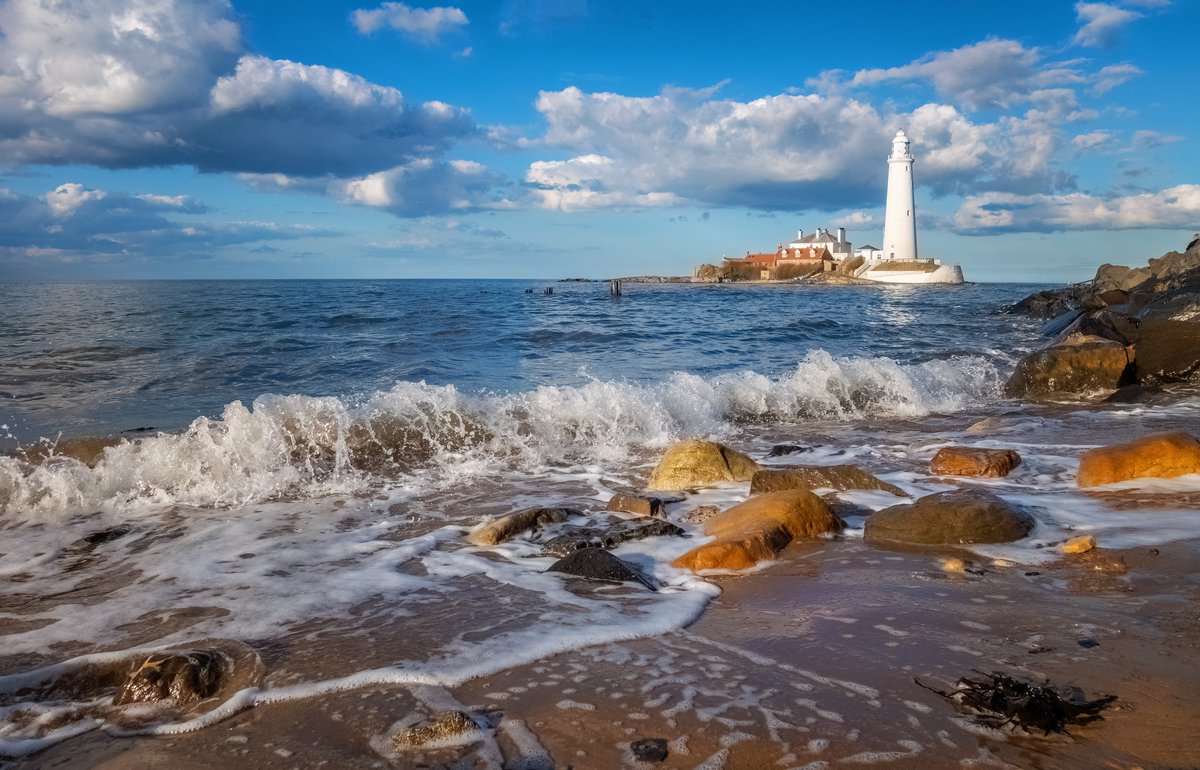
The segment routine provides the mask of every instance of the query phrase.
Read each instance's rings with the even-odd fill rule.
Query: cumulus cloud
[[[1074,5],[1080,27],[1073,39],[1074,44],[1087,47],[1110,47],[1116,43],[1121,29],[1134,20],[1141,18],[1142,14],[1111,3],[1093,2],[1079,2]]]
[[[114,168],[190,165],[202,170],[309,176],[334,175],[349,178],[442,155],[450,146],[479,132],[467,110],[439,102],[410,105],[399,90],[379,85],[342,70],[258,56],[245,51],[231,7],[223,0],[94,0],[82,4],[0,3],[0,161],[9,165],[82,163]]]
[[[1184,184],[1155,192],[1119,197],[1102,197],[1080,193],[1060,195],[1016,195],[1001,193],[988,193],[967,197],[953,216],[952,225],[954,229],[965,234],[981,235],[1008,232],[1048,232],[1068,230],[1110,230],[1164,228],[1193,228],[1200,219],[1200,185]]]
[[[918,180],[939,194],[979,188],[1019,191],[1070,189],[1074,180],[1053,166],[1061,142],[1059,126],[1076,106],[1070,93],[1039,92],[1025,114],[988,123],[975,121],[950,104],[926,104],[909,113],[882,111],[867,103],[839,95],[777,95],[745,102],[717,98],[713,90],[666,89],[655,97],[633,97],[610,93],[586,93],[575,87],[540,94],[536,105],[548,124],[541,145],[567,151],[568,157],[532,162],[524,178],[534,200],[543,207],[566,210],[611,206],[703,205],[789,210],[813,208],[827,211],[873,204],[879,200],[887,178],[883,161],[894,130],[904,126],[918,150]]]
[[[310,227],[282,226],[268,222],[236,222],[178,221],[173,215],[203,213],[208,207],[186,196],[140,195],[91,189],[77,183],[64,183],[40,197],[22,195],[7,189],[0,189],[0,261],[21,261],[55,259],[66,261],[103,260],[143,257],[170,258],[207,257],[220,248],[244,244],[333,235],[332,231]]]
[[[436,42],[443,34],[466,26],[469,22],[466,15],[459,7],[443,6],[428,8],[415,8],[400,2],[386,2],[374,9],[357,9],[350,15],[357,30],[363,34],[370,34],[384,27],[390,27],[424,42]]]

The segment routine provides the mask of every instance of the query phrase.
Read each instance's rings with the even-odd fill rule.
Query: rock
[[[966,568],[966,564],[962,559],[956,558],[948,558],[941,561],[940,564],[941,569],[946,572],[960,574],[965,572]]]
[[[754,474],[751,480],[750,494],[754,495],[784,490],[799,489],[810,490],[824,488],[839,490],[860,489],[874,489],[886,491],[899,496],[907,496],[902,489],[883,481],[853,465],[837,465],[833,466],[794,466],[782,469],[772,469],[762,470]]]
[[[482,737],[482,732],[479,726],[470,715],[462,711],[442,711],[416,724],[403,729],[393,737],[393,744],[399,748],[407,749],[426,748],[434,748],[464,743],[475,737]]]
[[[1061,333],[1077,321],[1084,312],[1079,309],[1071,309],[1055,317],[1039,328],[1038,333],[1044,336],[1051,337],[1056,336]]]
[[[1128,443],[1096,448],[1083,453],[1076,481],[1080,487],[1091,487],[1140,478],[1168,478],[1200,472],[1200,441],[1184,432],[1166,432],[1147,435]]]
[[[665,517],[665,508],[670,499],[661,497],[638,495],[630,493],[616,493],[607,503],[606,510],[632,513],[644,516]]]
[[[468,540],[473,544],[483,546],[494,546],[510,540],[518,535],[545,525],[564,521],[568,518],[583,515],[581,510],[562,507],[549,508],[545,507],[535,507],[512,513],[482,525],[468,535]]]
[[[705,533],[715,536],[716,540],[691,550],[675,560],[673,566],[695,570],[742,570],[753,566],[761,561],[772,559],[794,539],[817,537],[822,534],[840,531],[845,525],[823,500],[808,490],[787,490],[756,496],[709,520],[705,526]]]
[[[684,530],[674,524],[664,520],[642,521],[634,520],[619,523],[609,528],[578,527],[546,541],[542,549],[542,554],[561,557],[583,548],[601,548],[610,549],[624,542],[662,536],[684,536]]]
[[[661,738],[646,738],[633,741],[629,747],[636,761],[650,763],[663,762],[668,756],[668,742]]]
[[[1200,291],[1184,288],[1167,294],[1146,306],[1140,313],[1134,370],[1139,384],[1157,384],[1191,379],[1200,372]]]
[[[1012,450],[990,449],[953,446],[941,447],[932,459],[929,473],[939,475],[1002,477],[1007,476],[1021,461],[1019,454]]]
[[[134,703],[156,702],[170,700],[178,704],[186,704],[208,698],[216,692],[222,676],[229,667],[225,657],[219,650],[196,650],[192,651],[174,651],[154,653],[139,661],[127,677],[114,703],[119,706]]]
[[[1093,280],[1093,292],[1102,293],[1113,291],[1131,292],[1136,290],[1153,276],[1150,267],[1134,268],[1109,264],[1104,264],[1099,267]]]
[[[680,521],[687,523],[704,523],[722,512],[716,505],[700,505],[687,513],[680,517]]]
[[[1062,544],[1061,549],[1063,553],[1072,554],[1081,554],[1096,548],[1096,542],[1094,536],[1090,535],[1086,535],[1072,538]]]
[[[1062,289],[1048,290],[1038,292],[1005,309],[1008,313],[1035,318],[1052,319],[1068,311],[1076,309],[1080,306],[1080,290],[1076,287],[1067,287]]]
[[[1117,342],[1097,337],[1082,337],[1067,344],[1054,345],[1032,353],[1020,361],[1006,385],[1006,393],[1014,398],[1058,394],[1087,395],[1112,392],[1124,385],[1130,358],[1126,347]]]
[[[772,458],[810,451],[809,447],[791,444],[774,445],[768,453],[767,457]]]
[[[652,473],[648,485],[649,489],[680,489],[723,482],[748,481],[759,468],[757,463],[744,454],[713,441],[690,440],[678,443],[668,448],[659,464]]]
[[[573,552],[560,559],[550,566],[547,571],[558,572],[588,579],[610,582],[637,583],[654,591],[658,588],[630,564],[601,548],[587,548]]]
[[[1114,310],[1110,308],[1087,314],[1078,319],[1078,323],[1074,325],[1074,331],[1082,336],[1092,336],[1111,340],[1126,346],[1134,344],[1138,340],[1140,322],[1137,318]]]
[[[1029,514],[1014,507],[995,495],[981,490],[964,489],[933,494],[919,499],[915,503],[898,505],[876,512],[866,520],[864,538],[868,543],[891,542],[918,544],[962,544],[1011,542],[1025,537],[1034,527],[1035,521]]]

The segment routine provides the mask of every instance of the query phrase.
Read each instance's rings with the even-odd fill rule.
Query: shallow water
[[[1087,530],[1115,549],[1197,538],[1196,479],[1151,482],[1113,493],[1082,495],[1074,487],[1074,470],[1084,449],[1160,429],[1200,430],[1200,399],[1183,390],[1154,405],[1020,405],[1002,398],[1002,384],[1020,354],[1042,343],[1035,322],[995,313],[1035,286],[855,287],[629,285],[621,299],[608,298],[605,285],[532,283],[431,281],[42,284],[0,285],[6,313],[0,320],[0,423],[7,425],[9,455],[0,459],[0,640],[0,754],[24,754],[90,728],[116,729],[110,716],[65,717],[80,705],[66,698],[39,702],[50,718],[29,722],[19,673],[85,656],[222,638],[249,644],[269,661],[264,685],[192,714],[162,719],[151,731],[170,732],[210,725],[244,708],[384,685],[449,687],[588,646],[673,632],[694,621],[718,592],[714,584],[668,566],[703,534],[622,544],[615,552],[661,583],[661,590],[578,584],[542,571],[551,563],[527,537],[489,550],[468,545],[464,535],[483,518],[543,503],[599,511],[615,489],[640,486],[665,445],[689,436],[714,436],[761,458],[776,443],[803,443],[809,451],[770,463],[856,463],[916,497],[955,485],[928,475],[928,459],[947,442],[1018,449],[1024,462],[1006,479],[977,481],[1034,512],[1039,527],[1020,544],[976,550],[979,558],[1041,564],[1064,538]],[[699,504],[729,505],[746,498],[745,484],[703,490],[667,510],[673,521]],[[85,464],[69,451],[72,437],[100,437],[113,444]],[[889,492],[845,492],[840,499],[871,511],[897,502]],[[863,516],[849,517],[848,544],[860,538]]]

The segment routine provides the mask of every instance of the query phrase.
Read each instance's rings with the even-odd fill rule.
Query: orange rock
[[[1167,432],[1147,435],[1131,442],[1089,450],[1082,456],[1077,477],[1078,487],[1091,487],[1139,478],[1167,478],[1200,472],[1200,440],[1184,432]]]
[[[930,463],[930,473],[940,475],[1004,477],[1021,462],[1019,454],[1012,450],[1002,450],[952,446],[940,448]]]
[[[844,524],[823,500],[808,490],[788,490],[760,495],[733,507],[706,522],[705,532],[718,538],[682,555],[673,562],[674,566],[699,571],[714,570],[731,571],[747,569],[762,561],[772,559],[794,539],[815,537],[823,533],[840,531]]]
[[[1096,544],[1094,536],[1090,535],[1085,535],[1072,538],[1062,544],[1061,549],[1064,553],[1071,554],[1078,554],[1085,553],[1095,548]]]
[[[701,440],[687,440],[675,444],[667,449],[659,464],[652,472],[646,488],[653,490],[674,490],[725,482],[748,481],[759,469],[758,464],[746,455],[716,442]]]

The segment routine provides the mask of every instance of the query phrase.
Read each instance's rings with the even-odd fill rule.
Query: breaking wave
[[[595,463],[616,467],[637,460],[638,454],[681,438],[696,436],[728,437],[753,424],[916,416],[957,411],[999,397],[1001,376],[993,362],[973,355],[906,366],[888,358],[834,357],[820,349],[807,354],[788,375],[773,378],[749,370],[707,378],[680,372],[657,384],[594,380],[577,387],[545,386],[514,394],[467,394],[449,386],[407,381],[358,401],[327,397],[263,395],[249,407],[232,401],[218,419],[198,417],[181,433],[126,440],[108,447],[90,466],[63,451],[36,462],[31,452],[0,458],[0,513],[21,517],[97,509],[129,511],[174,504],[207,507],[232,507],[259,501],[361,491],[381,479],[419,479],[422,484],[453,483],[499,469],[531,469],[548,464]]]

